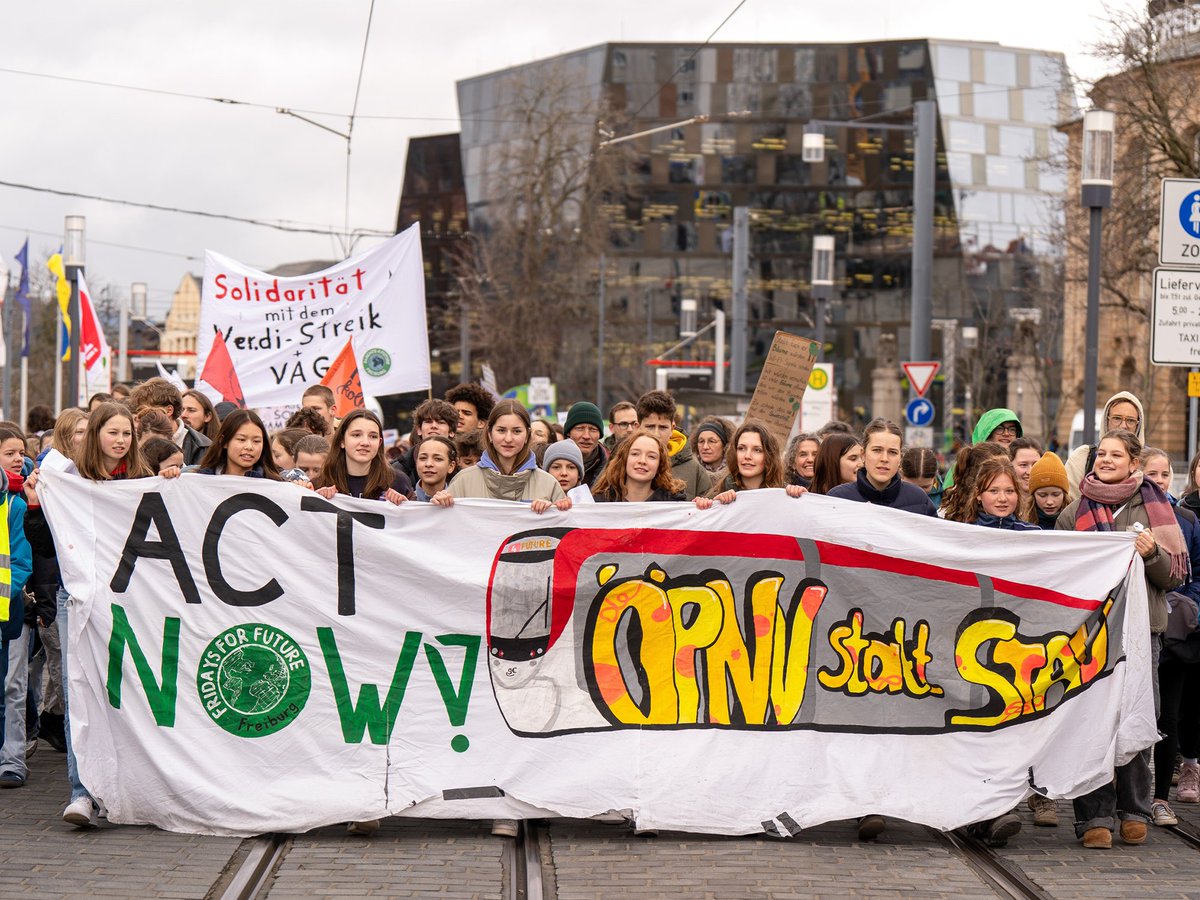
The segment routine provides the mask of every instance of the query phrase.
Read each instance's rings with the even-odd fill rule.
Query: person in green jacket
[[[987,411],[978,420],[973,430],[971,444],[974,445],[988,441],[999,443],[1006,448],[1016,439],[1023,436],[1023,429],[1016,413],[1007,408],[995,408]],[[953,483],[953,465],[946,474],[942,487],[943,494]]]

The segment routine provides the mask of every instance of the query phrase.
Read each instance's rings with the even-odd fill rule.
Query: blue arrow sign
[[[932,423],[935,413],[935,408],[931,401],[923,398],[915,398],[908,403],[906,409],[906,419],[910,425],[920,427],[927,426]]]

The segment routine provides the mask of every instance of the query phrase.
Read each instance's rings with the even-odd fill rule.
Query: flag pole
[[[22,428],[26,428],[28,407],[28,358],[22,356],[20,370],[20,412],[21,418],[20,423]]]
[[[12,332],[12,309],[15,296],[10,297],[8,278],[0,288],[4,294],[4,302],[0,310],[0,317],[3,321],[3,339],[5,343],[5,359],[0,387],[0,407],[2,407],[2,415],[6,418],[11,418],[11,365],[10,342],[9,337]]]
[[[55,365],[54,372],[55,376],[54,391],[54,409],[56,417],[62,411],[62,357],[63,353],[62,340],[63,324],[61,306],[55,302]],[[25,363],[24,357],[21,362]]]
[[[20,355],[20,427],[24,428],[29,426],[29,354],[23,351]],[[29,320],[35,316],[31,306],[26,310],[20,311],[20,322],[23,326],[22,335],[29,335]]]

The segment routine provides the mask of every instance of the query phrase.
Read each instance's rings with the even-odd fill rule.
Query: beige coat
[[[1178,586],[1180,582],[1170,576],[1171,563],[1170,556],[1157,546],[1151,558],[1143,559],[1149,608],[1150,630],[1153,635],[1166,632],[1169,611],[1166,596],[1168,591]],[[1136,522],[1149,529],[1150,525],[1140,491],[1136,491],[1114,520],[1114,532],[1124,532]],[[1075,531],[1076,516],[1080,500],[1075,500],[1061,511],[1056,522],[1055,530]]]
[[[455,498],[477,498],[500,499],[528,502],[537,499],[545,499],[553,502],[564,498],[565,494],[555,478],[544,471],[535,468],[505,476],[494,470],[485,470],[476,465],[467,468],[456,474],[449,487],[449,493]]]

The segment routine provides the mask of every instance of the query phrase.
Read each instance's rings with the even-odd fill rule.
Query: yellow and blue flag
[[[71,290],[71,285],[66,276],[61,251],[49,257],[47,261],[47,267],[56,277],[56,292],[58,301],[62,314],[62,330],[60,346],[63,348],[62,361],[69,361],[71,344],[71,324],[69,313]]]

